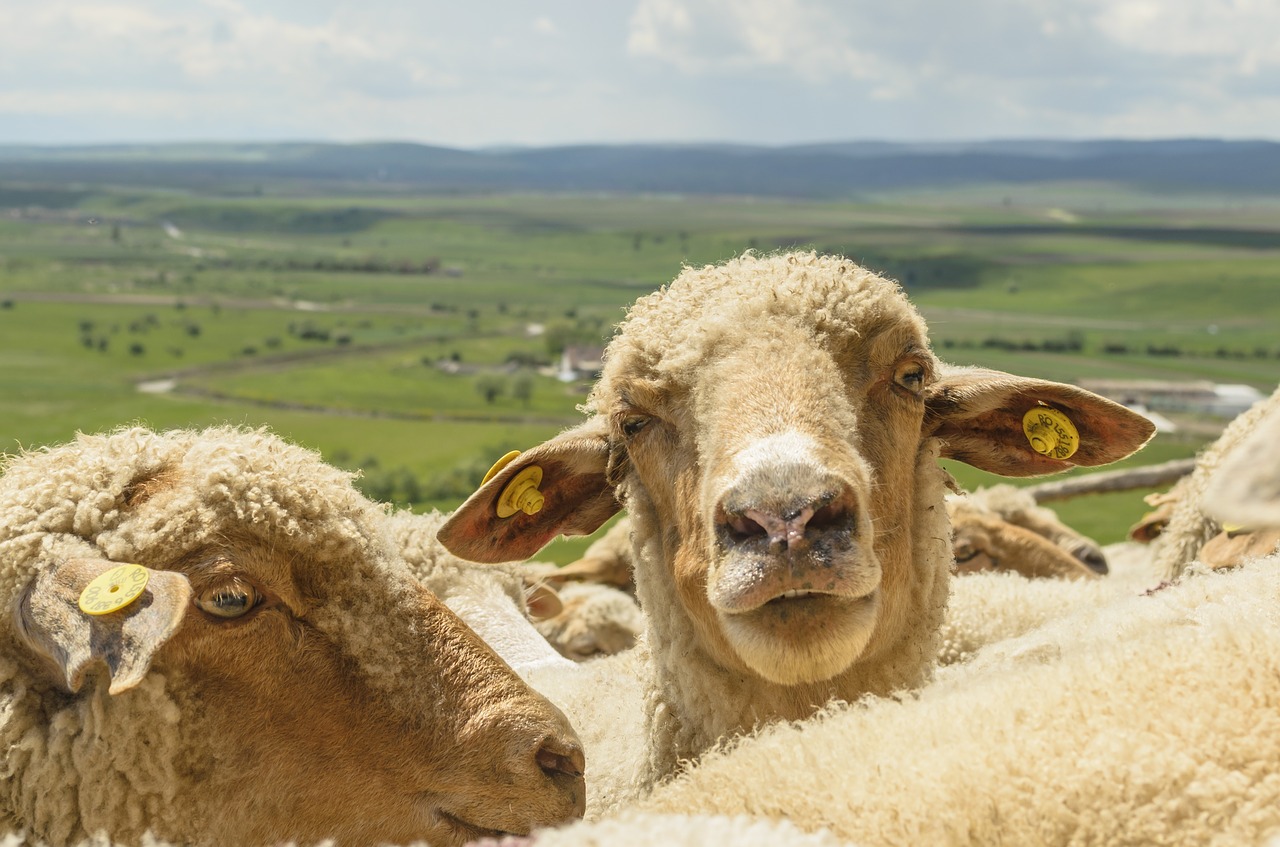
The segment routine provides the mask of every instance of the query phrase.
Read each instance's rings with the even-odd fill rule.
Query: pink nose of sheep
[[[850,485],[835,475],[810,465],[789,463],[759,467],[748,473],[722,497],[715,511],[716,540],[721,566],[710,590],[712,603],[720,612],[732,614],[754,611],[767,604],[813,597],[817,595],[857,598],[876,587],[855,574],[859,560],[857,497]]]

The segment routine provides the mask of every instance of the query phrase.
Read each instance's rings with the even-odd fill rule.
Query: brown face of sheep
[[[1002,570],[1017,572],[1029,578],[1093,579],[1100,572],[1043,534],[993,515],[959,509],[951,512],[956,573],[971,573]],[[1101,574],[1107,571],[1104,557],[1101,561]]]
[[[112,675],[111,692],[122,697],[153,668],[182,707],[186,760],[177,765],[192,780],[174,802],[189,802],[192,831],[165,836],[223,844],[316,843],[330,838],[340,844],[408,843],[459,844],[494,833],[519,833],[580,817],[584,809],[583,754],[575,735],[560,712],[533,692],[436,598],[410,578],[370,567],[349,574],[315,573],[285,551],[249,542],[199,552],[153,571],[145,596],[121,611],[88,621],[73,607],[85,583],[112,563],[75,559],[39,580],[23,601],[20,618],[29,643],[73,693],[88,681],[93,666],[104,664]]]
[[[891,650],[909,630],[917,584],[926,577],[913,560],[918,461],[929,439],[938,438],[942,454],[1006,476],[1027,476],[1116,461],[1144,444],[1154,430],[1148,421],[1115,404],[1074,387],[981,370],[943,369],[929,351],[922,323],[903,301],[900,313],[880,309],[847,335],[822,337],[804,330],[770,334],[777,324],[763,323],[734,347],[721,338],[716,357],[682,373],[689,382],[613,357],[593,397],[599,416],[516,458],[457,510],[438,536],[457,555],[480,562],[528,558],[556,534],[590,532],[618,508],[608,489],[618,485],[632,513],[652,530],[647,546],[635,552],[662,562],[636,562],[637,574],[670,583],[705,652],[731,670],[787,686],[824,680]],[[1080,448],[1068,461],[1035,452],[1023,430],[1023,415],[1043,404],[1063,411],[1080,430]],[[493,506],[511,479],[533,464],[543,469],[542,510],[498,519]]]

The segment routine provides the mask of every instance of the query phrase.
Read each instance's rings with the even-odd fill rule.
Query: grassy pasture
[[[0,185],[0,451],[45,444],[138,421],[161,427],[231,423],[269,427],[362,474],[371,494],[419,508],[456,506],[491,461],[508,449],[531,446],[577,419],[586,385],[564,385],[538,369],[565,339],[604,341],[631,301],[674,277],[682,265],[719,261],[744,251],[802,246],[842,252],[900,279],[928,319],[937,352],[946,359],[1063,381],[1096,377],[1218,380],[1273,388],[1280,372],[1280,198],[1140,194],[1105,185],[1060,184],[902,192],[845,202],[585,195],[418,196],[402,194],[299,195],[272,191],[231,197],[151,189]],[[1139,494],[1086,498],[1059,507],[1067,520],[1105,541],[1116,541],[1145,508]],[[1214,422],[1194,421],[1187,432],[1159,437],[1134,463],[1191,455],[1210,437]],[[959,465],[950,469],[968,486],[995,479]],[[580,541],[558,543],[548,556],[564,561],[583,547]],[[142,393],[137,385],[166,378],[177,383],[168,393]],[[485,377],[503,381],[499,395],[487,400],[478,386]]]

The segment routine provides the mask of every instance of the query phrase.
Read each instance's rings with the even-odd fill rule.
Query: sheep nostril
[[[1080,561],[1095,572],[1101,575],[1106,575],[1109,571],[1109,566],[1104,554],[1100,551],[1089,548],[1082,548],[1075,551],[1074,555]]]
[[[582,777],[585,771],[585,756],[580,747],[569,745],[560,745],[553,741],[548,741],[537,751],[536,758],[538,766],[549,776],[560,774],[575,777]]]

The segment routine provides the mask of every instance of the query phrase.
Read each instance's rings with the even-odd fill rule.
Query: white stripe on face
[[[731,487],[756,468],[792,465],[806,465],[819,470],[823,469],[817,458],[819,454],[819,443],[807,434],[794,430],[762,437],[750,443],[734,456],[733,465],[734,478],[727,487]]]

